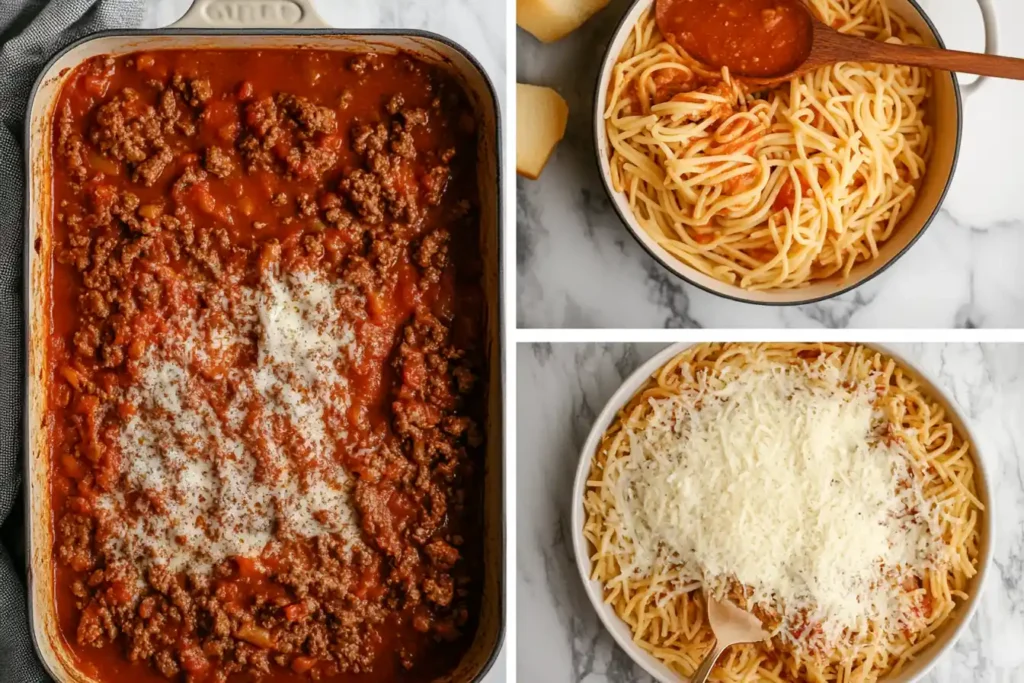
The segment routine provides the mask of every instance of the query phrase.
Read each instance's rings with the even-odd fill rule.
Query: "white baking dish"
[[[477,61],[460,46],[438,35],[417,31],[344,31],[327,28],[305,0],[199,0],[178,24],[163,30],[106,32],[81,40],[59,53],[41,73],[29,102],[26,133],[27,161],[25,280],[26,340],[26,399],[24,428],[30,622],[37,652],[49,674],[61,683],[96,683],[78,669],[59,633],[53,583],[53,518],[49,503],[50,460],[43,425],[46,403],[46,284],[52,249],[50,230],[52,208],[51,159],[54,107],[67,76],[79,64],[96,55],[172,49],[317,49],[351,51],[408,52],[451,73],[462,83],[476,112],[480,129],[478,182],[481,206],[481,249],[485,265],[484,288],[488,303],[488,339],[489,385],[486,464],[484,479],[484,581],[478,629],[469,650],[453,672],[439,679],[437,683],[463,683],[482,679],[498,654],[504,630],[503,380],[501,242],[500,114],[495,90]]]

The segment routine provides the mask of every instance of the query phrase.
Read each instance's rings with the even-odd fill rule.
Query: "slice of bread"
[[[517,24],[543,42],[551,42],[561,39],[579,27],[592,16],[608,4],[610,0],[517,0]]]
[[[566,128],[569,112],[567,103],[557,92],[550,88],[517,83],[517,173],[531,179],[538,178],[559,141],[563,138]]]

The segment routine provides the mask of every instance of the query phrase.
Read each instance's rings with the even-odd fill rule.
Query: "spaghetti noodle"
[[[967,594],[979,561],[982,505],[979,498],[971,449],[942,410],[895,361],[865,348],[844,345],[702,344],[684,351],[659,370],[620,412],[603,437],[592,464],[586,490],[584,534],[591,548],[592,578],[602,583],[605,600],[631,629],[635,643],[677,672],[691,676],[714,641],[705,616],[705,593],[735,601],[758,616],[773,638],[761,644],[733,646],[713,674],[714,680],[835,683],[870,683],[897,672],[928,646]],[[793,410],[792,420],[767,421]],[[736,447],[749,434],[754,443]],[[747,414],[761,418],[744,424]],[[846,462],[829,469],[830,460]]]
[[[658,31],[653,6],[637,21],[614,66],[604,118],[611,153],[610,166],[613,189],[624,194],[638,223],[671,255],[707,275],[749,290],[798,288],[831,277],[847,278],[856,264],[879,258],[879,247],[892,236],[913,204],[928,163],[933,132],[926,120],[926,108],[932,93],[932,73],[915,67],[847,63],[821,68],[780,86],[759,90],[731,78],[727,68],[716,74],[705,70]],[[880,0],[807,0],[816,16],[842,32],[881,41],[922,44],[921,37]]]

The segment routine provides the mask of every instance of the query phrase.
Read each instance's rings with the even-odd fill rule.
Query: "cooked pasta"
[[[613,189],[623,193],[637,221],[667,253],[708,276],[750,290],[799,288],[824,279],[848,277],[856,264],[879,258],[880,246],[891,238],[914,203],[929,160],[933,137],[926,113],[933,87],[931,71],[914,67],[848,63],[821,68],[779,85],[760,87],[732,78],[727,69],[709,73],[659,32],[653,5],[636,23],[613,69],[604,115]],[[807,0],[818,17],[844,33],[882,41],[921,44],[921,37],[881,0]]]
[[[859,346],[813,344],[702,344],[687,349],[658,370],[625,406],[602,437],[586,485],[584,534],[590,546],[592,575],[603,587],[604,599],[631,629],[634,642],[683,676],[692,674],[714,641],[706,620],[705,594],[732,600],[757,615],[773,637],[764,643],[731,647],[712,675],[719,681],[873,682],[894,673],[929,646],[968,593],[979,562],[983,508],[979,495],[971,446],[914,377],[886,356]]]

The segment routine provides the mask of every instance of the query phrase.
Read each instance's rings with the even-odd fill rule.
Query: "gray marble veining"
[[[518,679],[537,683],[648,683],[652,682],[606,634],[584,592],[573,558],[569,522],[571,492],[579,451],[595,417],[618,386],[634,369],[664,346],[655,344],[520,344],[517,350],[517,650]],[[995,563],[978,612],[954,650],[941,659],[925,683],[1024,683],[1024,420],[1024,345],[917,344],[892,346],[900,353],[918,362],[950,390],[976,431],[993,487],[992,513],[996,522]]]
[[[1024,207],[1024,176],[1017,167],[1024,152],[1024,132],[1016,122],[1024,106],[1024,82],[991,81],[965,104],[963,144],[956,177],[941,214],[912,250],[884,274],[859,289],[828,302],[796,308],[759,307],[724,300],[681,282],[648,256],[634,241],[612,209],[603,190],[595,160],[592,127],[594,89],[603,52],[631,0],[613,0],[609,6],[567,39],[545,46],[520,29],[517,38],[517,81],[555,87],[569,102],[570,118],[566,136],[539,181],[517,180],[517,319],[521,327],[569,328],[574,327],[927,327],[1024,327]],[[922,0],[950,48],[983,50],[983,29],[975,0]],[[1024,57],[1024,4],[1016,0],[994,0],[1000,15],[1001,53]]]

